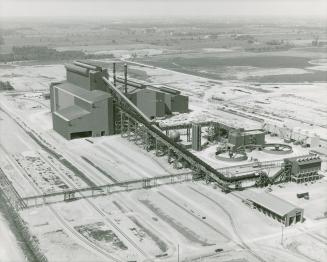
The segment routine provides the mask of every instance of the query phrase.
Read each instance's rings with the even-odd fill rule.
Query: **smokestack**
[[[113,66],[113,81],[115,87],[116,85],[116,64],[114,61]]]
[[[124,84],[125,94],[127,94],[127,64],[124,64]]]

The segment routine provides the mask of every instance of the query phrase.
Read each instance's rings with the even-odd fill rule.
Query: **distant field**
[[[300,74],[295,74],[273,75],[265,76],[257,78],[253,78],[249,77],[248,80],[252,81],[256,81],[264,83],[295,83],[316,82],[327,82],[327,72],[325,71],[312,71],[312,73]]]
[[[271,53],[257,54],[244,53],[243,52],[231,54],[217,54],[213,53],[195,54],[189,54],[170,56],[160,56],[150,57],[137,60],[140,62],[181,72],[194,74],[195,75],[217,79],[226,79],[233,80],[240,79],[239,76],[242,72],[242,80],[262,82],[304,82],[327,81],[326,71],[306,70],[313,65],[309,62],[315,58],[301,55],[297,56],[293,54],[288,56],[287,53],[283,55]],[[256,75],[256,71],[260,71],[260,75]],[[289,71],[282,71],[287,68]],[[294,69],[292,74],[290,69]],[[300,69],[304,72],[299,72]]]
[[[304,68],[310,65],[308,62],[310,59],[302,57],[284,56],[250,56],[228,57],[224,58],[219,56],[212,56],[212,54],[204,55],[197,57],[184,56],[182,57],[166,57],[162,59],[159,56],[157,62],[157,58],[150,58],[149,61],[153,64],[165,66],[171,64],[176,67],[176,66],[192,68],[213,68],[229,66],[245,66],[267,68]]]

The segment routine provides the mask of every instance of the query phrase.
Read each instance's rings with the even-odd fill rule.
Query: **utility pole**
[[[178,258],[178,262],[180,261],[179,256],[179,243],[177,248]]]
[[[282,228],[281,239],[281,244],[283,247],[283,234],[284,226],[282,223],[282,227],[281,225]]]

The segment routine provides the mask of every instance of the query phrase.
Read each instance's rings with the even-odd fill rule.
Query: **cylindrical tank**
[[[170,132],[169,136],[174,142],[178,142],[180,139],[180,133],[179,132],[174,130],[175,131]]]

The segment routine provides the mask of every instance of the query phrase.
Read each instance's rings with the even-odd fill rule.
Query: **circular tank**
[[[177,131],[171,131],[169,136],[174,142],[178,142],[180,139],[180,133]]]

